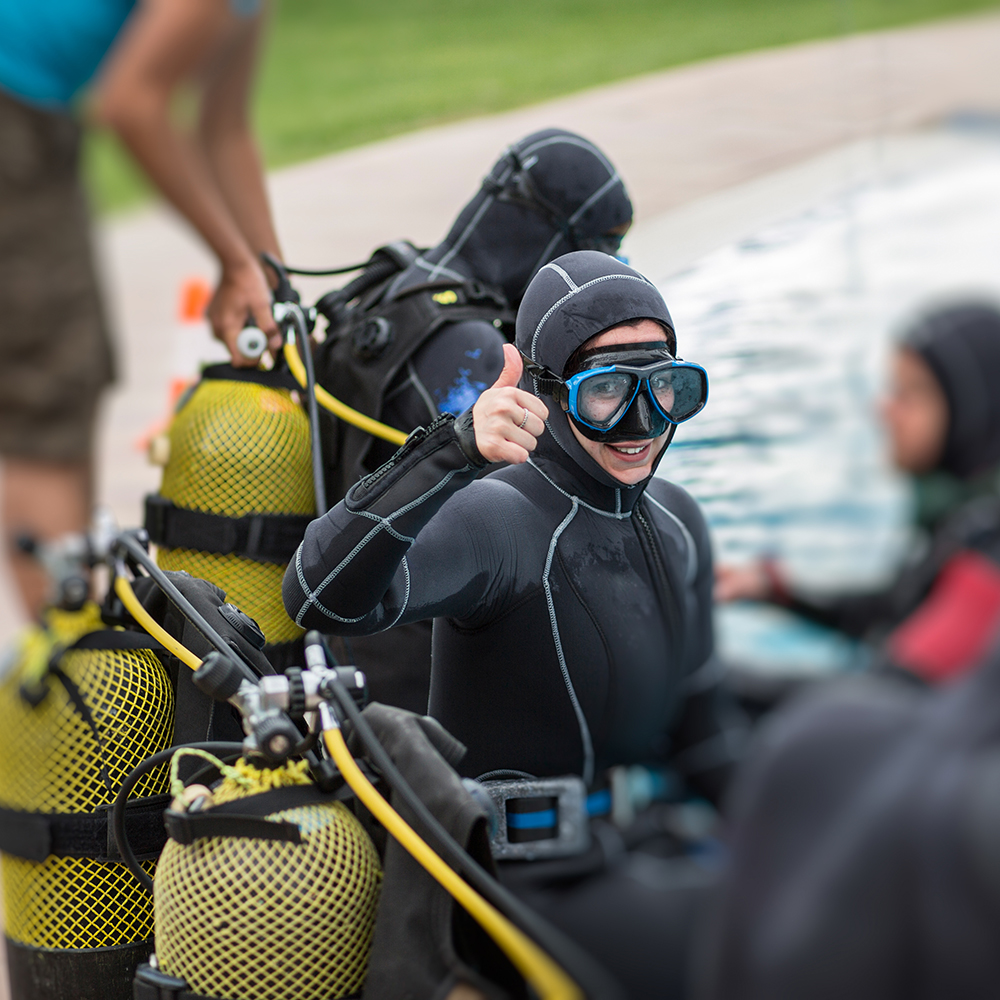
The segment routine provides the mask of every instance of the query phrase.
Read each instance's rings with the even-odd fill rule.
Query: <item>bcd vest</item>
[[[476,319],[493,324],[512,340],[514,315],[500,290],[474,280],[458,281],[451,279],[428,282],[406,288],[390,298],[385,297],[396,275],[390,276],[359,299],[357,303],[340,313],[339,322],[332,323],[322,344],[316,350],[316,381],[346,404],[373,418],[381,420],[385,396],[402,368],[428,339],[446,324]],[[372,435],[323,412],[323,447],[328,499],[332,505],[344,497],[349,489],[368,472],[365,461],[372,444]],[[412,427],[401,427],[406,434]]]

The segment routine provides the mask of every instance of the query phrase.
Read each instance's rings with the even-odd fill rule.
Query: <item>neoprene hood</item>
[[[474,278],[502,289],[510,306],[516,309],[530,280],[542,265],[562,254],[588,245],[632,220],[632,204],[616,169],[595,145],[577,134],[559,129],[547,129],[532,134],[510,146],[495,163],[477,193],[461,211],[444,241],[420,257],[395,283],[394,291],[419,282],[449,278]]]
[[[586,341],[597,334],[628,321],[645,318],[656,321],[673,331],[673,321],[661,294],[648,279],[614,257],[595,251],[578,251],[560,257],[541,268],[528,287],[517,315],[516,328],[516,347],[531,359],[558,375],[563,375],[569,357]],[[566,456],[593,478],[605,485],[625,488],[591,458],[572,433],[568,417],[551,398],[545,398],[549,408],[548,433],[539,438],[539,450],[544,453],[551,451],[546,439],[552,438]],[[534,379],[525,374],[520,387],[543,398]],[[665,446],[657,459],[657,464],[666,450]],[[667,432],[672,436],[675,425]]]
[[[989,304],[971,302],[941,307],[924,315],[907,330],[900,345],[918,353],[932,370],[946,397],[949,410],[949,423],[943,452],[937,467],[965,480],[987,470],[1000,461],[1000,343],[1000,310]]]

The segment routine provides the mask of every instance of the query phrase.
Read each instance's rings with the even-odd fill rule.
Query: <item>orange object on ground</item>
[[[204,319],[208,305],[212,297],[212,289],[209,283],[202,277],[188,278],[182,285],[179,301],[179,319],[186,323],[200,322]]]

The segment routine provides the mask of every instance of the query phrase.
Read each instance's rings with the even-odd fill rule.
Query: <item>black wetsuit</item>
[[[435,618],[430,713],[470,748],[462,770],[474,778],[496,770],[516,770],[538,776],[577,773],[589,780],[611,764],[672,761],[713,799],[732,758],[717,711],[719,676],[712,653],[710,552],[705,525],[697,506],[682,489],[659,479],[632,489],[608,487],[583,474],[543,439],[533,460],[474,481],[478,470],[462,454],[448,420],[400,453],[391,467],[364,481],[342,503],[312,525],[285,579],[285,604],[302,626],[342,635],[365,634],[403,622]]]

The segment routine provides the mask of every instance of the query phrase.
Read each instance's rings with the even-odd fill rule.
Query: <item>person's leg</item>
[[[31,108],[0,92],[0,461],[2,468],[0,495],[0,557],[9,552],[14,576],[28,611],[36,616],[49,589],[39,566],[16,550],[16,536],[21,532],[48,539],[87,527],[90,518],[94,429],[100,395],[113,376],[113,359],[106,331],[90,243],[89,218],[78,174],[79,127],[67,116]]]
[[[92,476],[89,462],[55,463],[19,458],[8,458],[3,465],[2,486],[0,490],[0,520],[15,581],[26,610],[31,617],[37,617],[45,603],[49,588],[49,582],[37,561],[21,552],[16,544],[20,535],[28,535],[38,540],[49,540],[66,533],[84,531],[89,524],[92,501]]]

